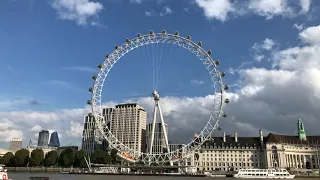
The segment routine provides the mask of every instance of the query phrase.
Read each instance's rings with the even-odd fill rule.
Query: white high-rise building
[[[158,122],[155,124],[154,139],[152,150],[152,153],[160,153],[158,154],[164,153],[165,149],[167,148],[166,146],[164,134],[162,126],[163,125],[159,122]],[[146,138],[147,146],[147,152],[150,152],[150,147],[152,131],[152,123],[149,123],[147,126],[147,134]],[[168,134],[168,126],[166,123],[165,126],[167,134]]]
[[[114,115],[111,122],[111,131],[114,136],[125,145],[138,152],[145,152],[145,137],[146,125],[147,113],[143,107],[135,103],[124,104],[116,105]],[[139,153],[134,156],[139,157]]]

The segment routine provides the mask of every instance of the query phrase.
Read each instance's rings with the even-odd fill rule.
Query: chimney
[[[223,141],[225,144],[226,140],[226,135],[224,131],[223,137]]]
[[[235,142],[236,142],[237,144],[238,140],[237,132],[234,133]]]
[[[259,131],[259,134],[260,142],[263,143],[263,133],[261,128]]]

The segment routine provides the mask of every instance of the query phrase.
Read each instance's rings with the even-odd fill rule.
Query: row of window
[[[234,161],[232,160],[236,161],[240,160],[238,161],[247,161],[245,160],[250,161],[258,161],[261,159],[259,158],[255,159],[247,158],[249,159],[241,158],[243,159],[239,158],[240,159],[234,158],[236,159],[230,158],[230,161]],[[229,161],[229,158],[225,158],[227,159],[223,158],[222,159],[220,158],[215,158],[214,161],[226,161],[224,160]],[[209,157],[208,159],[207,157],[207,161],[210,161]],[[203,160],[204,161],[206,161],[204,157]],[[211,161],[213,161],[213,158],[211,158]]]

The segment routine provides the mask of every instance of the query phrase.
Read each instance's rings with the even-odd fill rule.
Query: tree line
[[[72,167],[70,166],[83,168],[87,167],[84,157],[88,159],[86,154],[84,150],[75,151],[70,148],[63,150],[60,154],[55,150],[51,151],[44,155],[44,151],[41,149],[37,149],[33,150],[30,155],[29,150],[25,149],[20,149],[14,154],[11,152],[7,152],[4,156],[0,157],[0,164],[4,164],[8,167]],[[90,158],[91,163],[104,164],[118,164],[120,161],[117,155],[117,150],[113,150],[109,151],[105,151],[99,150],[93,152]]]

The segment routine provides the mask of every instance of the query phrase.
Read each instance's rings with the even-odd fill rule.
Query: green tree
[[[74,161],[75,159],[73,150],[70,148],[68,148],[63,151],[61,153],[59,157],[59,165],[63,167],[71,167],[74,163]]]
[[[29,150],[25,149],[22,149],[18,150],[15,154],[15,156],[18,164],[17,165],[17,166],[22,167],[26,166],[28,163],[30,153]]]
[[[42,149],[36,149],[31,152],[31,156],[29,161],[31,166],[39,166],[43,164],[44,158],[44,153]]]
[[[52,151],[48,152],[45,156],[44,163],[45,166],[53,166],[57,164],[58,156],[57,151]]]
[[[111,161],[110,156],[108,153],[108,152],[100,150],[96,150],[98,151],[93,152],[91,156],[91,161],[92,163],[103,164],[110,164]]]
[[[87,158],[86,154],[84,150],[80,150],[76,152],[75,155],[74,167],[79,167],[83,168],[88,166],[87,165],[84,158],[85,157]]]
[[[8,165],[11,167],[20,167],[19,159],[15,156],[11,157],[13,158],[10,158]]]
[[[114,164],[118,163],[119,161],[117,154],[119,152],[115,149],[112,149],[110,153],[110,155],[111,163]]]
[[[14,157],[13,153],[11,152],[7,152],[2,158],[2,163],[6,165],[6,166],[10,166],[9,161],[10,163],[10,159]]]

